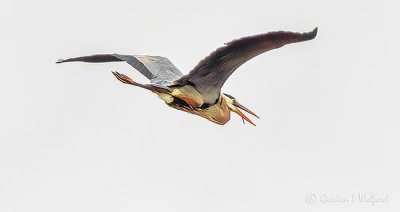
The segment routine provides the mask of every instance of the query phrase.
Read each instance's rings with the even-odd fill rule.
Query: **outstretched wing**
[[[125,61],[133,67],[150,80],[151,83],[159,85],[166,86],[170,85],[176,80],[180,78],[183,74],[174,66],[170,60],[164,57],[156,56],[135,55],[135,56],[128,55],[112,54],[99,54],[97,55],[85,56],[81,57],[71,58],[63,60],[60,60],[56,63],[73,62],[77,61],[84,62],[97,63],[104,62],[108,62]]]
[[[316,37],[317,31],[317,27],[313,31],[305,33],[298,33],[281,31],[275,32],[271,32],[263,34],[241,38],[230,42],[213,52],[199,63],[189,74],[184,76],[175,83],[180,84],[191,84],[195,86],[197,90],[201,93],[206,103],[213,104],[219,97],[221,88],[230,75],[241,65],[252,58],[267,51],[281,47],[287,44],[310,40]]]

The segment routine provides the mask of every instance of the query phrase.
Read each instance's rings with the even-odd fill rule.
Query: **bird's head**
[[[244,124],[244,120],[255,126],[257,126],[240,110],[242,110],[258,118],[259,118],[258,116],[247,108],[242,105],[232,96],[224,93],[224,96],[227,101],[227,105],[229,110],[236,113],[237,114],[242,118]]]

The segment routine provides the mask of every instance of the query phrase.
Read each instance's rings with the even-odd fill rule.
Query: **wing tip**
[[[58,59],[56,62],[56,64],[67,62],[66,60],[62,59]]]
[[[78,58],[69,58],[67,59],[59,59],[56,61],[56,65],[57,64],[68,62],[72,62],[77,61],[76,59]]]
[[[312,31],[304,33],[303,36],[304,34],[304,39],[306,40],[310,40],[314,39],[317,35],[318,31],[318,27],[315,27]]]

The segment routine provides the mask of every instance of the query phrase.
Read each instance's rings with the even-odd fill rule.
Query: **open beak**
[[[236,101],[234,101],[233,104],[236,108],[237,109],[232,111],[238,114],[238,115],[242,117],[243,120],[245,120],[251,124],[255,126],[256,126],[246,115],[239,110],[240,109],[258,118],[259,118],[258,116],[247,108],[242,105]]]

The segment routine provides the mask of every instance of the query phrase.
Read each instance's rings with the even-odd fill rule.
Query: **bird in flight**
[[[213,52],[208,56],[199,62],[188,74],[183,75],[166,57],[141,55],[101,54],[65,59],[57,61],[57,63],[72,62],[76,61],[93,63],[126,61],[126,62],[150,80],[150,84],[142,84],[135,81],[129,77],[118,72],[112,72],[117,79],[123,83],[132,85],[146,89],[154,93],[166,103],[170,107],[203,117],[217,124],[223,125],[229,121],[231,111],[239,115],[244,120],[255,126],[255,125],[242,111],[242,110],[258,118],[256,114],[239,103],[235,97],[225,93],[221,93],[221,89],[225,82],[234,71],[247,61],[254,57],[270,50],[279,48],[287,44],[301,42],[316,38],[318,27],[312,31],[303,33],[282,31],[278,31],[240,38],[227,43]]]

